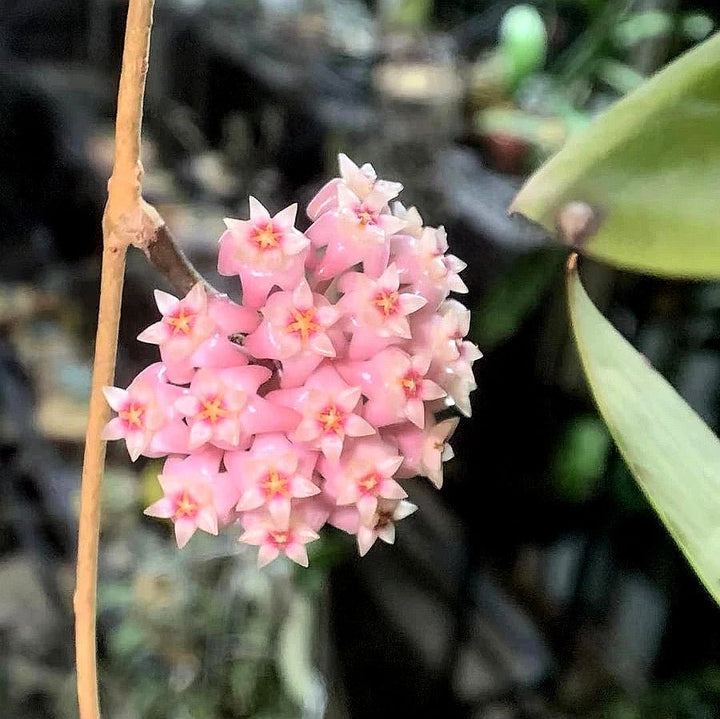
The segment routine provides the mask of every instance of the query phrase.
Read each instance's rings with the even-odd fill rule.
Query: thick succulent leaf
[[[710,278],[720,278],[720,122],[720,33],[688,52],[597,118],[587,129],[570,139],[562,149],[532,176],[519,193],[510,208],[543,225],[561,241],[590,256],[624,268],[664,276]]]
[[[582,363],[598,407],[623,457],[645,494],[713,597],[720,603],[720,442],[709,428],[641,354],[619,334],[594,306],[581,285],[573,257],[569,265],[568,290],[571,320]]]

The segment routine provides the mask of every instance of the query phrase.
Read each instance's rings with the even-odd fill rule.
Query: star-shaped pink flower
[[[246,512],[240,520],[245,531],[239,538],[240,542],[259,547],[257,563],[259,567],[263,567],[276,559],[280,554],[284,554],[294,562],[304,567],[309,565],[306,544],[320,538],[316,530],[300,515],[292,516],[288,522],[281,522],[265,511]]]
[[[162,498],[148,507],[144,513],[149,516],[161,518],[170,518],[173,522],[177,544],[181,548],[185,546],[197,529],[214,535],[218,535],[218,515],[213,488],[217,483],[217,469],[211,459],[209,462],[206,455],[184,459],[172,457],[167,460],[158,478],[164,494]]]
[[[302,387],[272,392],[266,397],[271,401],[293,408],[302,415],[301,421],[290,437],[293,442],[307,443],[311,448],[319,450],[328,458],[337,461],[341,453],[346,436],[355,437],[373,435],[376,429],[359,415],[361,408],[361,388],[348,386],[331,366],[321,366],[306,381]]]
[[[376,281],[358,272],[345,273],[339,280],[338,287],[344,294],[336,306],[348,316],[352,334],[349,350],[349,358],[354,360],[370,358],[389,345],[412,337],[407,317],[427,304],[425,298],[417,294],[399,291],[399,275],[395,265],[391,264]]]
[[[190,447],[193,451],[208,441],[224,449],[235,449],[247,446],[253,435],[266,432],[289,431],[296,427],[300,418],[298,414],[290,409],[276,406],[256,394],[259,386],[268,380],[272,373],[268,368],[258,365],[249,365],[219,370],[200,369],[196,373],[186,394],[175,402],[175,406],[187,419],[190,429]]]
[[[180,299],[160,290],[155,290],[156,303],[163,317],[138,335],[138,341],[159,345],[162,360],[166,365],[169,380],[180,384],[190,381],[193,373],[192,355],[199,345],[211,335],[215,329],[215,324],[208,314],[207,295],[202,283],[197,283],[184,298]]]
[[[238,447],[242,433],[240,415],[248,401],[248,394],[243,388],[232,386],[224,381],[220,373],[207,369],[200,369],[195,373],[187,393],[176,401],[175,408],[186,417],[190,430],[189,447],[192,452],[209,441],[221,447]],[[261,367],[242,367],[250,376],[258,374],[260,383],[266,381],[271,375],[271,371]]]
[[[244,344],[245,350],[255,357],[281,360],[283,365],[283,386],[296,386],[302,383],[325,357],[336,357],[336,350],[327,330],[339,320],[340,312],[321,295],[313,294],[307,282],[303,279],[293,292],[277,292],[271,295],[262,310],[263,320],[258,329],[246,338]]]
[[[165,366],[161,363],[154,363],[141,372],[126,389],[111,387],[102,388],[109,406],[118,413],[116,417],[110,420],[103,430],[102,438],[106,440],[125,439],[129,455],[134,462],[141,454],[153,457],[162,456],[171,452],[188,452],[188,430],[174,408],[174,402],[185,393],[183,389],[167,383]]]
[[[253,197],[250,197],[250,220],[225,219],[227,230],[220,239],[218,270],[222,275],[240,275],[243,291],[243,303],[250,307],[259,307],[263,305],[271,289],[276,285],[287,290],[293,289],[304,275],[304,265],[310,240],[294,227],[297,210],[297,204],[292,205],[271,217],[265,207]]]
[[[389,238],[404,226],[404,222],[390,213],[385,201],[382,197],[372,194],[363,200],[341,183],[337,188],[337,208],[324,213],[315,221],[306,233],[316,247],[325,247],[325,253],[315,269],[315,276],[320,280],[333,278],[354,265],[362,262],[364,272],[373,277],[379,277],[387,266],[390,249]]]
[[[320,450],[327,459],[337,460],[342,452],[345,437],[360,437],[374,434],[376,429],[355,412],[360,402],[361,392],[360,387],[351,387],[337,393],[325,392],[318,389],[310,389],[302,407],[303,419],[291,436],[294,441],[307,442],[313,447]]]
[[[413,344],[419,351],[431,351],[433,362],[442,364],[459,359],[464,337],[469,333],[470,323],[470,311],[459,302],[453,299],[443,301],[436,313],[422,313],[414,316],[411,323]]]
[[[434,379],[445,391],[447,395],[446,405],[450,406],[454,405],[463,415],[470,417],[472,412],[470,400],[470,395],[477,387],[473,372],[472,365],[475,360],[481,358],[482,354],[476,346],[469,342],[463,342],[461,346],[461,356],[456,360],[445,365],[438,364],[433,370],[432,375]]]
[[[429,356],[411,356],[398,348],[390,347],[366,362],[351,362],[339,364],[337,368],[343,378],[351,384],[359,384],[368,398],[364,411],[364,417],[377,428],[408,419],[422,429],[424,425],[425,413],[423,403],[445,396],[445,390],[426,377],[430,361]]]
[[[379,499],[404,499],[408,495],[392,477],[403,462],[403,457],[398,455],[396,450],[375,436],[348,441],[347,447],[339,461],[334,461],[324,458],[320,460],[319,469],[326,481],[324,489],[330,496],[334,497],[338,505],[356,504],[362,524],[370,524],[378,506]]]
[[[317,453],[302,449],[288,441],[282,434],[267,434],[255,438],[250,450],[242,452],[226,452],[224,463],[240,489],[240,498],[236,509],[242,512],[266,507],[273,519],[282,524],[287,524],[291,511],[291,503],[293,499],[309,497],[319,493],[320,489],[312,480],[314,469],[317,459]]]
[[[411,285],[413,290],[426,297],[430,309],[436,309],[450,292],[467,293],[469,289],[458,275],[467,265],[453,255],[446,254],[448,247],[446,232],[443,227],[438,228],[424,227],[419,238],[406,235],[398,236],[393,245],[392,259],[396,262],[399,270],[401,283]]]
[[[431,412],[427,414],[424,430],[408,422],[402,425],[394,425],[383,432],[383,437],[389,441],[395,443],[404,460],[397,473],[399,478],[408,478],[420,475],[428,478],[439,490],[443,483],[443,464],[454,456],[453,450],[448,443],[459,423],[459,419],[455,417],[436,422]]]
[[[357,540],[360,556],[364,556],[374,544],[376,540],[380,539],[386,543],[393,544],[396,536],[395,523],[405,518],[417,510],[417,506],[404,500],[383,500],[378,501],[378,508],[368,524],[360,523],[357,533]]]
[[[327,183],[308,204],[307,214],[314,221],[322,214],[337,207],[337,185],[343,185],[363,201],[371,195],[380,200],[382,204],[386,204],[402,190],[402,184],[378,179],[374,168],[367,163],[359,167],[343,153],[338,156],[341,178],[335,178]]]

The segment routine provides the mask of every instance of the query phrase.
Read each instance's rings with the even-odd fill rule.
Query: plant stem
[[[113,384],[126,253],[129,244],[148,245],[163,224],[158,214],[141,199],[140,140],[145,79],[147,71],[153,0],[130,0],[129,4],[117,109],[114,168],[108,186],[108,198],[103,219],[103,250],[100,301],[91,394],[81,488],[76,584],[74,600],[77,682],[80,719],[99,719],[96,650],[96,608],[98,548],[100,521],[100,491],[105,459],[105,442],[101,437],[103,427],[108,420],[110,412],[103,395],[102,387]]]
[[[74,597],[77,686],[80,719],[96,719],[100,716],[97,686],[96,651],[96,595],[101,481],[105,460],[105,442],[101,438],[102,429],[109,419],[109,408],[101,391],[104,386],[113,384],[126,252],[125,247],[109,246],[103,251],[101,290],[92,384],[82,477],[75,593]]]

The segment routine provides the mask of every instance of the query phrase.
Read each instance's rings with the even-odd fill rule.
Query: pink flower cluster
[[[391,202],[403,187],[377,178],[371,165],[359,167],[341,154],[341,176],[325,185],[307,207],[312,224],[304,234],[295,228],[296,204],[272,216],[252,197],[249,220],[226,219],[227,229],[220,239],[218,269],[223,275],[240,277],[242,305],[197,285],[181,300],[159,290],[155,293],[161,319],[139,335],[138,340],[159,345],[161,360],[141,372],[127,389],[105,388],[107,400],[117,415],[105,428],[105,439],[124,438],[131,458],[168,456],[159,479],[164,496],[144,511],[151,516],[171,519],[181,548],[198,529],[217,535],[219,528],[239,521],[243,531],[239,541],[259,547],[258,564],[263,566],[281,554],[307,567],[307,545],[326,522],[356,536],[360,554],[365,554],[378,538],[392,544],[397,522],[415,511],[399,481],[423,474],[439,489],[443,480],[442,462],[453,456],[447,443],[459,419],[436,420],[435,412],[454,405],[462,414],[470,415],[469,393],[476,387],[471,364],[482,355],[465,337],[469,330],[470,312],[448,294],[468,291],[458,274],[466,265],[449,253],[444,228],[424,227],[418,211]]]

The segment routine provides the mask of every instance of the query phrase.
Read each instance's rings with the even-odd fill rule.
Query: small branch
[[[144,253],[149,261],[170,283],[180,295],[184,295],[198,282],[202,282],[208,294],[215,295],[220,293],[204,279],[190,262],[182,250],[175,241],[164,222],[159,228],[154,238],[140,248]]]

